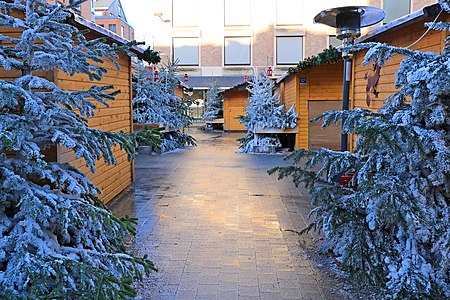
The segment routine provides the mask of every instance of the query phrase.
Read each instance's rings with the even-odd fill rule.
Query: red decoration
[[[156,69],[154,72],[154,81],[157,81],[159,78],[159,73]]]
[[[271,66],[270,65],[267,69],[267,74],[270,78],[272,75],[272,71],[273,71]]]
[[[355,174],[353,173],[348,173],[344,175],[341,175],[340,180],[341,185],[346,188],[351,188],[355,189],[357,188],[357,184],[353,185],[352,182],[351,182]]]
[[[186,72],[186,74],[184,74],[184,81],[187,82],[188,82],[189,78],[189,76]]]
[[[248,76],[246,75],[244,75],[244,82],[247,83],[248,81]]]

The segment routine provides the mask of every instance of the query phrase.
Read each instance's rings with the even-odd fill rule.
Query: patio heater
[[[336,28],[336,37],[343,41],[343,49],[342,54],[344,61],[344,72],[343,93],[342,110],[349,110],[349,100],[350,84],[352,57],[351,51],[345,48],[353,44],[356,38],[361,35],[361,28],[373,25],[383,20],[385,16],[384,10],[375,7],[367,6],[347,6],[345,7],[341,7],[328,9],[321,12],[314,17],[314,23],[319,23]],[[343,133],[341,135],[341,151],[347,151],[348,145],[348,135]],[[342,126],[344,123],[346,118],[342,118]]]

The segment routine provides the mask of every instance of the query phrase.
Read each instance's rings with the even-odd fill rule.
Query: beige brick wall
[[[254,33],[253,42],[253,65],[258,66],[266,66],[270,65],[270,66],[274,65],[274,54],[275,56],[274,49],[274,27],[268,27],[264,30],[260,31]]]
[[[224,48],[220,45],[205,44],[201,45],[201,55],[200,57],[201,61],[201,65],[205,67],[220,66],[222,65],[222,52],[223,54],[222,48]]]
[[[320,32],[310,31],[306,33],[305,38],[305,58],[315,55],[319,53],[324,49],[328,47],[328,36]]]

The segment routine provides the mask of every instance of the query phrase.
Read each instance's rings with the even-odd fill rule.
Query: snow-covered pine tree
[[[220,86],[218,80],[212,80],[210,83],[209,88],[206,94],[205,111],[203,118],[204,120],[208,121],[223,117],[223,105],[222,98],[220,94]]]
[[[134,88],[136,94],[133,100],[134,121],[145,124],[158,124],[166,129],[167,132],[162,133],[162,142],[161,147],[165,150],[171,150],[183,147],[187,145],[196,145],[195,139],[187,134],[180,132],[180,129],[190,125],[192,121],[191,117],[187,113],[192,100],[186,98],[182,99],[175,94],[175,90],[179,85],[179,79],[175,76],[177,69],[176,62],[159,68],[158,80],[155,80],[154,71],[150,71],[140,62],[137,68],[138,73]]]
[[[344,124],[344,132],[357,134],[356,149],[352,152],[339,152],[326,149],[296,151],[288,157],[293,162],[292,166],[272,169],[281,177],[291,176],[296,184],[304,183],[310,192],[311,202],[317,207],[310,213],[316,218],[311,228],[322,230],[328,239],[327,248],[332,249],[341,265],[358,279],[384,288],[386,299],[450,299],[450,56],[449,37],[446,38],[447,45],[441,53],[427,53],[375,43],[356,45],[356,49],[369,49],[363,64],[376,63],[381,66],[395,53],[406,56],[396,73],[396,87],[400,90],[386,99],[385,105],[377,112],[360,109],[345,112],[339,111],[328,112],[319,117],[326,125],[347,118]],[[342,187],[333,179],[345,173],[353,173],[353,188]],[[450,30],[450,24],[442,22],[427,24],[431,29]],[[440,5],[445,11],[450,12],[449,0],[439,0]]]
[[[0,81],[0,299],[124,299],[136,294],[130,283],[154,267],[146,258],[138,258],[126,252],[123,240],[134,229],[131,218],[118,219],[95,196],[101,191],[88,180],[87,176],[69,165],[57,163],[44,155],[50,150],[60,146],[73,150],[77,158],[83,158],[90,169],[95,172],[95,162],[100,159],[111,165],[116,162],[112,154],[112,147],[117,144],[124,148],[131,158],[134,148],[134,136],[118,133],[108,133],[88,127],[88,117],[93,116],[97,105],[104,105],[117,94],[111,86],[93,86],[87,90],[74,91],[62,90],[53,82],[39,76],[58,68],[71,75],[86,74],[91,81],[100,80],[107,70],[101,67],[103,60],[114,60],[117,56],[112,47],[99,40],[87,40],[77,28],[65,21],[72,15],[67,11],[85,1],[72,1],[71,6],[51,5],[44,0],[17,0],[13,1],[0,1],[0,27],[13,29],[0,32],[0,67],[18,77],[14,79]],[[15,32],[9,36],[3,32]]]
[[[260,137],[256,132],[258,128],[280,128],[278,129],[295,128],[299,115],[296,113],[294,103],[286,112],[286,104],[280,104],[280,96],[278,93],[274,94],[275,85],[269,77],[265,69],[259,71],[254,69],[254,75],[250,80],[247,89],[252,95],[247,99],[248,105],[246,108],[246,115],[240,118],[240,122],[246,125],[247,131],[246,135],[240,140],[240,145],[241,151],[248,153],[252,152],[255,146],[259,147],[261,152],[267,152],[272,147],[280,147],[281,145],[277,137]]]

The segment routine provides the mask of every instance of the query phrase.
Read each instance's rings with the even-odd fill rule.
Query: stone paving
[[[196,128],[192,128],[187,132],[198,139],[198,147],[191,148],[162,155],[138,155],[135,165],[136,181],[132,189],[110,208],[118,215],[128,214],[138,218],[138,234],[136,238],[136,246],[140,253],[147,253],[160,270],[139,284],[139,299],[340,299],[331,290],[330,278],[316,267],[314,262],[308,258],[307,249],[311,247],[313,237],[309,235],[300,236],[294,233],[306,227],[305,217],[310,210],[304,191],[295,187],[289,180],[278,181],[276,176],[268,176],[267,169],[284,163],[281,155],[252,155],[237,153],[237,138],[243,134],[221,133],[202,133]]]

